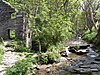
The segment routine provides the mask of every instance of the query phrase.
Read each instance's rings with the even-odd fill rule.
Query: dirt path
[[[15,62],[24,58],[24,56],[20,56],[19,53],[15,52],[12,51],[15,49],[8,47],[3,47],[4,49],[4,53],[2,61],[0,65],[0,75],[4,75],[5,71],[5,69],[8,67],[12,67],[10,66],[14,65]],[[5,45],[11,42],[9,41],[5,41],[4,44]]]

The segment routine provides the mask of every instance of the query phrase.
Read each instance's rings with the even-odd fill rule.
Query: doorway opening
[[[15,30],[11,29],[8,29],[8,38],[12,40],[13,39],[15,39]]]

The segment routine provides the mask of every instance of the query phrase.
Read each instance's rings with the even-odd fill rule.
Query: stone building
[[[18,38],[26,40],[26,45],[28,48],[28,45],[31,39],[29,38],[31,38],[30,35],[30,31],[28,27],[28,23],[27,22],[24,14],[22,13],[18,13],[16,14],[16,18],[12,19],[12,14],[16,12],[14,8],[13,8],[8,4],[5,2],[1,0],[0,1],[0,37],[1,37],[6,40],[9,39],[11,39],[11,34],[10,36],[11,31],[14,31],[16,39],[17,38]]]

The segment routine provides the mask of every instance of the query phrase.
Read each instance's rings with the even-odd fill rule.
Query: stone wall
[[[0,23],[0,37],[4,38],[5,39],[9,39],[8,35],[9,36],[8,30],[15,30],[16,39],[17,38],[23,38],[24,36],[23,37],[24,31],[23,29],[25,24],[23,20],[25,18],[22,16],[20,17],[16,17],[16,19],[14,19],[14,20],[10,18],[10,19],[5,20],[1,22]]]
[[[25,24],[24,19],[25,19],[23,15],[24,14],[18,13],[16,16],[16,24],[15,22],[16,26],[16,37],[19,38],[23,38],[24,40],[25,29],[24,31]]]
[[[9,31],[10,30],[15,30],[15,34],[17,38],[23,38],[24,37],[23,34],[24,34],[23,27],[25,25],[24,22],[24,15],[20,13],[16,15],[16,18],[15,19],[11,19],[12,12],[13,14],[15,11],[16,10],[9,5],[1,0],[0,1],[0,37],[1,37],[5,39],[9,39],[9,34],[10,36]]]
[[[0,1],[0,38],[3,37],[1,38],[8,40],[6,39],[10,39],[10,30],[15,30],[15,37],[17,38],[26,40],[26,45],[28,48],[30,41],[31,43],[31,37],[29,37],[30,35],[30,30],[28,26],[28,24],[25,17],[25,14],[21,13],[17,13],[16,16],[16,18],[15,19],[11,19],[12,12],[13,14],[15,11],[14,7],[13,9],[12,7],[1,0]]]

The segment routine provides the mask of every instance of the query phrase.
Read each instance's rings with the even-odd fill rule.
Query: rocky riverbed
[[[64,67],[63,69],[59,69],[58,71],[58,75],[100,75],[100,54],[96,54],[98,53],[94,54],[96,53],[93,54],[92,52],[93,56],[90,55],[89,57],[87,53],[85,56],[78,59],[73,62],[68,66]]]
[[[85,48],[89,51],[88,52],[82,55],[78,55],[75,53],[73,53],[69,54],[66,60],[64,58],[62,59],[66,61],[58,63],[61,64],[50,68],[46,68],[45,70],[45,74],[44,72],[40,72],[42,71],[40,70],[39,69],[37,75],[100,75],[100,52],[95,52],[95,50],[93,50],[91,44],[89,45],[88,43],[89,47]],[[83,45],[84,46],[88,45],[85,43],[85,44],[81,42],[80,43],[78,42],[74,42],[74,44],[78,43],[76,44],[82,46]],[[83,50],[85,49],[81,49],[81,51]],[[49,71],[52,70],[54,71]],[[75,58],[77,59],[74,59]]]
[[[57,75],[100,75],[100,53],[99,52],[97,53],[91,48],[89,48],[89,52],[86,54],[75,60],[71,63],[70,64],[70,65],[58,70],[57,73]]]

